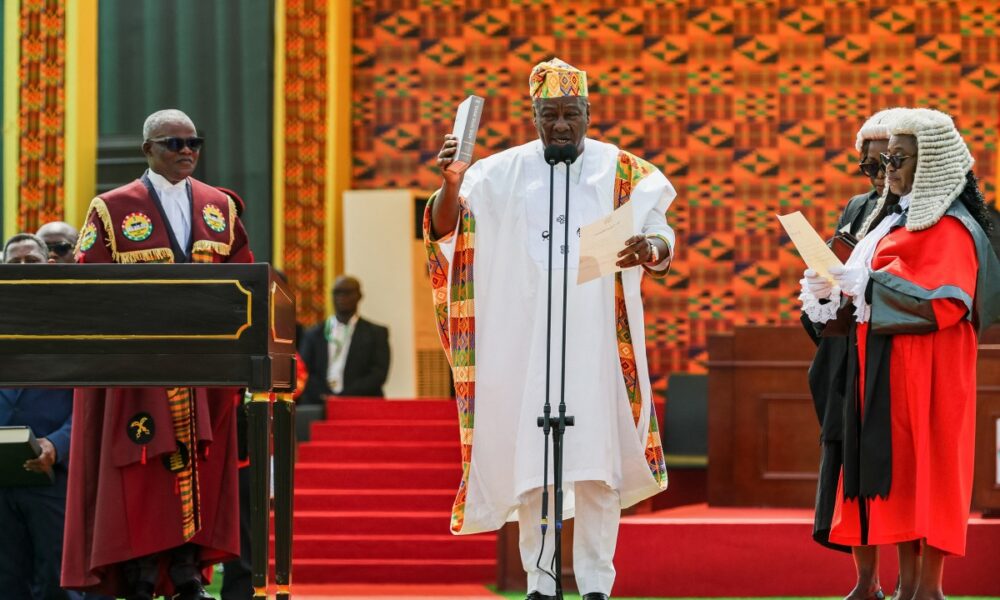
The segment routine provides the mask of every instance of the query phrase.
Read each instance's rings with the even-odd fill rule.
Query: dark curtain
[[[162,108],[178,108],[189,115],[206,141],[197,176],[212,184],[234,189],[248,205],[243,217],[257,261],[271,260],[273,49],[273,0],[101,0],[99,7],[99,133],[102,140],[133,136],[140,143],[142,126],[147,115]]]

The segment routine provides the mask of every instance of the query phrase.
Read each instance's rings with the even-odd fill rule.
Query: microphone
[[[571,144],[563,145],[550,145],[544,148],[544,158],[548,164],[553,165],[563,162],[567,164],[572,164],[578,158],[578,150],[576,146]]]

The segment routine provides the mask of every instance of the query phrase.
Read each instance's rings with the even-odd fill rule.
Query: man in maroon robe
[[[65,587],[144,600],[163,594],[182,600],[209,598],[203,587],[213,564],[239,556],[236,431],[233,407],[242,398],[238,389],[178,388],[76,389],[74,409],[77,426],[73,429],[62,582]],[[177,110],[163,110],[150,115],[143,126],[143,149],[149,168],[140,179],[93,199],[75,249],[79,263],[196,262],[200,263],[253,262],[253,257],[232,197],[191,177],[203,143],[189,117]]]

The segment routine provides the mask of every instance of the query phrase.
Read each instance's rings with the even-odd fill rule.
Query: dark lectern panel
[[[22,265],[0,265],[0,386],[64,385],[81,387],[198,385],[249,387],[256,390],[285,390],[294,386],[295,320],[293,295],[267,264]]]
[[[238,355],[156,355],[139,358],[132,355],[111,354],[107,355],[61,355],[58,360],[51,360],[51,355],[28,355],[9,355],[0,360],[0,379],[5,387],[63,386],[68,387],[169,387],[178,386],[249,387],[256,390],[272,389],[279,391],[292,389],[293,356],[288,355],[251,357]]]
[[[213,339],[239,339],[251,324],[251,292],[243,287],[238,280],[160,280],[139,279],[131,281],[99,280],[81,280],[70,282],[55,280],[29,281],[0,281],[0,338],[15,339],[179,339],[190,340]],[[28,320],[15,316],[20,305],[30,305],[35,318]],[[167,311],[156,299],[168,295],[173,300]]]

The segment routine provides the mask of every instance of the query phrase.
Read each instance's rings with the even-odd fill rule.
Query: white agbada
[[[515,520],[525,492],[542,486],[543,435],[535,420],[542,414],[545,385],[548,229],[550,167],[544,161],[542,143],[537,140],[478,161],[466,172],[460,194],[475,219],[473,278],[475,293],[475,424],[464,514],[459,534],[496,530],[506,521]],[[580,227],[612,212],[619,148],[587,138],[583,152],[571,168],[569,223],[569,277],[566,369],[567,411],[577,422],[565,433],[565,518],[574,515],[573,481],[599,480],[618,491],[623,508],[661,491],[661,485],[652,475],[644,454],[652,406],[644,339],[643,307],[640,294],[641,268],[631,268],[623,273],[623,286],[643,407],[638,426],[634,423],[619,359],[616,333],[614,276],[576,285]],[[664,236],[674,248],[674,234],[664,216],[676,193],[664,175],[655,169],[634,186],[630,199],[635,217],[634,231]],[[566,177],[564,165],[559,165],[555,177],[556,218],[553,257],[552,405],[554,415],[559,397],[559,361],[561,345],[563,213]],[[453,236],[436,244],[450,263],[456,242]]]

